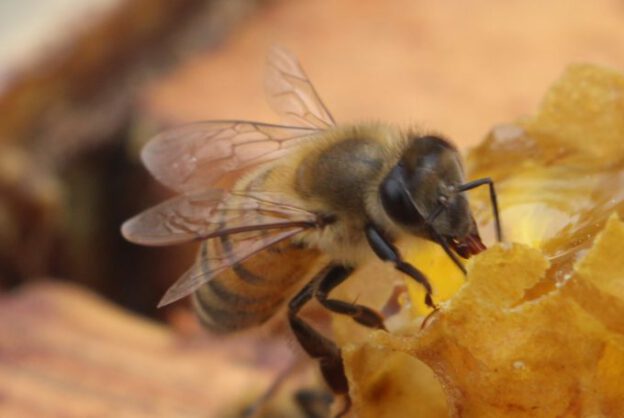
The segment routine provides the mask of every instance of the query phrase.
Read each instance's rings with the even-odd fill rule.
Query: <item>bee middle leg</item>
[[[349,316],[354,320],[360,324],[372,328],[386,330],[382,315],[372,309],[362,305],[329,298],[329,293],[344,281],[349,276],[338,274],[331,274],[331,272],[321,279],[316,290],[315,296],[320,303],[326,308],[332,312]]]

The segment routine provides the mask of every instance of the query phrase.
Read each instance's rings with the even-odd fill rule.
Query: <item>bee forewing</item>
[[[166,131],[156,136],[142,149],[141,156],[144,164],[154,177],[167,187],[179,192],[186,192],[214,186],[219,180],[237,173],[241,174],[245,171],[286,154],[289,148],[305,137],[315,133],[319,129],[307,127],[293,127],[243,121],[207,121],[187,125]]]
[[[128,240],[137,244],[157,246],[174,244],[257,230],[280,229],[292,227],[312,227],[317,221],[316,215],[298,207],[282,194],[266,192],[227,192],[220,190],[208,190],[201,193],[180,195],[151,208],[125,222],[122,226],[122,234]]]
[[[257,253],[275,244],[292,237],[306,229],[301,227],[292,227],[283,229],[271,230],[257,230],[228,236],[227,245],[223,244],[224,241],[219,241],[219,245],[215,245],[210,253],[202,251],[194,265],[175,282],[167,291],[159,303],[158,307],[164,306],[180,299],[192,293],[225,270],[243,261]]]
[[[180,195],[152,207],[126,221],[122,226],[122,234],[127,240],[138,244],[159,246],[180,243],[195,239],[209,230],[211,225],[214,229],[216,207],[224,200],[225,192],[221,190],[209,190],[201,194],[195,195]]]
[[[334,119],[320,98],[314,87],[303,70],[296,57],[284,49],[275,46],[270,49],[267,61],[267,70],[265,80],[265,86],[267,94],[267,99],[272,108],[290,123],[300,126],[322,129],[326,129],[335,126]]]

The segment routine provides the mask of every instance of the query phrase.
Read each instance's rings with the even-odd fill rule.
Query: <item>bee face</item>
[[[463,181],[463,171],[457,150],[445,140],[435,136],[414,137],[411,139],[400,160],[383,181],[379,189],[382,205],[389,216],[402,227],[412,234],[429,238],[429,228],[433,228],[437,233],[450,239],[460,239],[477,232],[467,200],[462,193],[458,193],[456,189]]]

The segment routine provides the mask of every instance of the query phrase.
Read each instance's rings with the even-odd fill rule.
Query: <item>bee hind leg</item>
[[[351,274],[352,269],[341,266],[331,265],[324,269],[312,280],[289,302],[288,317],[290,325],[297,340],[310,357],[318,359],[322,375],[333,393],[345,395],[346,399],[345,406],[338,416],[343,416],[348,411],[350,404],[348,393],[348,383],[345,373],[340,349],[333,341],[319,333],[299,316],[299,312],[304,305],[314,297],[319,283],[329,276],[339,278],[343,276],[342,281]]]

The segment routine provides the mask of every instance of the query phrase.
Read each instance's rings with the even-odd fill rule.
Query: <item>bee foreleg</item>
[[[432,288],[427,278],[422,272],[412,265],[404,261],[398,249],[385,237],[382,234],[374,224],[368,224],[365,230],[366,236],[370,246],[377,256],[382,260],[392,262],[396,269],[406,274],[423,286],[426,292],[425,299],[425,303],[434,310],[436,307],[432,299]]]
[[[295,336],[302,347],[311,357],[319,360],[321,372],[325,380],[334,393],[339,394],[348,394],[348,384],[344,370],[340,348],[332,341],[322,335],[299,317],[298,313],[305,304],[314,297],[315,292],[318,285],[327,275],[348,276],[352,270],[341,266],[331,265],[324,269],[313,279],[290,301],[288,317],[291,327]]]
[[[329,299],[329,293],[346,279],[349,275],[329,271],[321,280],[318,285],[315,295],[318,301],[325,307],[332,312],[347,315],[354,319],[357,322],[367,327],[386,330],[383,322],[383,318],[379,313],[372,309],[365,306],[334,299]],[[350,272],[354,271],[345,267]]]

